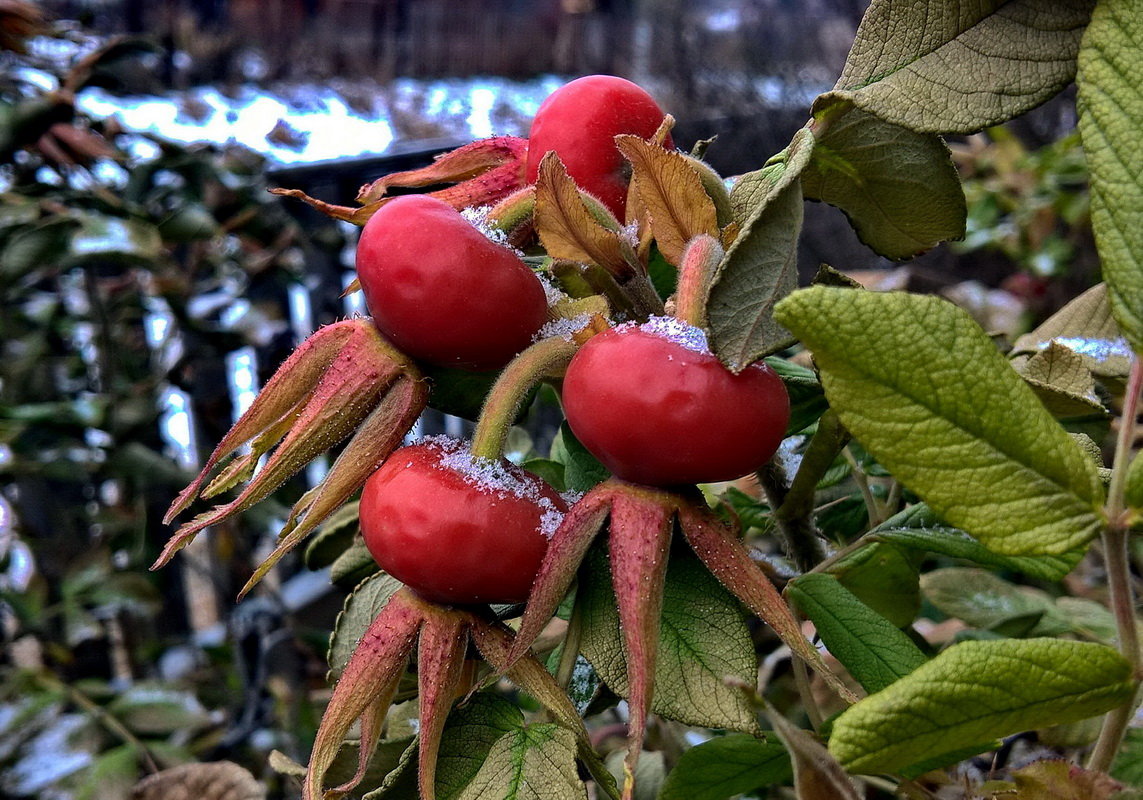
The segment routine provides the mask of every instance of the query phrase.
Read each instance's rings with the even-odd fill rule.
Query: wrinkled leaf
[[[1143,124],[1143,61],[1139,58],[1143,31],[1143,15],[1136,3],[1099,2],[1084,36],[1079,56],[1078,93],[1079,128],[1091,177],[1091,207],[1092,223],[1113,314],[1135,352],[1143,352],[1143,153],[1138,146],[1138,132]]]
[[[938,135],[919,133],[882,120],[844,100],[832,97],[815,107],[815,115],[827,120],[823,134],[816,141],[811,160],[801,176],[805,197],[823,201],[844,210],[862,242],[881,255],[894,259],[905,259],[924,252],[940,242],[964,236],[967,209],[964,194],[948,148]]]
[[[1062,759],[1036,761],[1011,773],[1018,790],[1014,800],[1108,800],[1123,787],[1119,782],[1102,772],[1091,771]]]
[[[1102,645],[1052,639],[1007,640],[969,641],[951,647],[883,691],[867,697],[841,714],[834,723],[828,749],[847,769],[860,773],[894,773],[941,753],[951,752],[1025,730],[1075,721],[1105,712],[1131,699],[1135,689],[1130,666],[1116,651]]]
[[[864,547],[836,562],[828,569],[828,573],[836,577],[843,586],[863,603],[887,619],[898,629],[911,624],[920,607],[919,572],[913,558],[897,547],[883,543],[876,543],[868,547]]]
[[[573,734],[561,727],[553,724],[537,724],[505,734],[494,745],[475,776],[456,800],[487,800],[493,797],[504,800],[580,800],[586,797],[586,788],[578,777],[575,760],[576,746]]]
[[[1051,414],[1060,418],[1108,414],[1095,392],[1095,382],[1091,371],[1078,353],[1056,341],[1051,341],[1045,349],[1034,354],[1023,365],[1021,373]]]
[[[850,777],[830,752],[808,732],[794,726],[771,707],[767,706],[769,719],[777,735],[790,755],[793,765],[795,792],[798,800],[862,800]]]
[[[922,576],[921,583],[927,599],[939,610],[948,616],[960,619],[972,626],[1002,632],[1011,636],[1040,636],[1055,635],[1070,631],[1071,626],[1059,616],[1051,598],[1045,593],[1025,587],[1018,587],[985,570],[960,567],[949,567],[932,571]]]
[[[1132,353],[1111,311],[1107,285],[1100,283],[1073,299],[1033,331],[1018,338],[1013,346],[1012,354],[1035,353],[1054,343],[1066,347],[1080,355],[1094,375],[1103,377],[1126,378]]]
[[[1075,75],[1077,50],[1095,0],[1020,0],[950,1],[938,3],[915,3],[908,0],[874,0],[864,16],[836,89],[843,90],[858,106],[892,122],[919,131],[939,133],[969,133],[1012,118],[1039,105],[1065,87]]]
[[[814,144],[812,134],[804,129],[796,134],[787,149],[759,172],[767,176],[759,179],[754,191],[739,191],[739,202],[748,202],[739,235],[729,248],[713,280],[708,301],[707,314],[715,353],[731,370],[740,371],[756,360],[790,344],[789,332],[774,320],[774,305],[797,286],[797,242],[803,215],[803,199],[799,178],[809,161]],[[748,174],[741,182],[754,180]]]
[[[829,287],[810,287],[787,298],[778,308],[778,320],[797,333],[814,353],[828,398],[849,431],[900,481],[923,498],[943,518],[978,538],[990,549],[1009,555],[1063,554],[1090,541],[1101,528],[1102,486],[1094,464],[1049,414],[967,313],[939,298],[893,293],[860,292]]]
[[[221,762],[186,764],[168,769],[145,778],[134,787],[132,800],[263,800],[266,796],[266,788],[256,780],[248,770],[232,762]]]
[[[689,724],[749,731],[756,730],[756,721],[741,692],[726,685],[727,676],[753,684],[755,671],[754,652],[741,607],[695,558],[675,556],[667,568],[652,712]],[[605,683],[624,697],[628,691],[625,656],[619,633],[619,621],[607,564],[599,547],[588,553],[586,570],[581,571],[580,591],[583,597],[584,630],[580,648]]]

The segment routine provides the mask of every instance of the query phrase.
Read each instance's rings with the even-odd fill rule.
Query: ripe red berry
[[[454,605],[525,601],[552,536],[568,507],[558,493],[543,480],[503,459],[496,461],[472,457],[465,444],[441,436],[397,450],[365,484],[360,505],[360,522],[365,544],[380,566],[426,600]]]
[[[500,368],[526,347],[546,319],[547,300],[541,282],[513,250],[491,240],[447,203],[425,195],[400,196],[381,207],[365,225],[358,242],[356,264],[367,307],[380,331],[409,356],[438,365],[474,369]]]
[[[593,75],[574,80],[549,95],[541,105],[533,121],[529,135],[526,181],[535,183],[541,160],[547,152],[555,150],[571,176],[581,188],[600,200],[623,222],[629,178],[629,166],[616,146],[614,136],[621,134],[633,134],[648,139],[656,132],[665,115],[653,98],[639,86],[622,78],[603,75]]]
[[[760,468],[771,458],[784,436],[789,417],[789,399],[780,377],[761,361],[736,375],[728,370],[709,350],[702,330],[673,318],[659,317],[641,325],[626,324],[590,338],[571,361],[563,385],[564,409],[571,429],[587,449],[619,478],[656,487],[731,480]]]

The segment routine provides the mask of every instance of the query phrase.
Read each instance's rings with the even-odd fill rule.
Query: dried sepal
[[[276,547],[255,570],[239,596],[244,596],[273,566],[352,496],[402,442],[405,435],[425,408],[428,400],[428,384],[418,377],[402,374],[387,390],[378,404],[360,426],[334,462],[322,482],[304,494],[293,506],[280,533]]]
[[[825,664],[816,648],[803,635],[795,617],[777,590],[755,563],[739,538],[708,509],[692,503],[684,503],[679,508],[680,529],[694,552],[717,579],[748,608],[774,630],[791,651],[819,674],[847,702],[856,702],[857,698]]]
[[[675,510],[678,501],[669,493],[633,487],[629,492],[616,492],[612,503],[609,541],[612,576],[626,656],[629,690],[628,752],[624,762],[624,799],[633,797],[635,765],[640,754],[653,692],[666,572]]]
[[[437,757],[446,720],[453,701],[457,695],[468,638],[469,615],[440,608],[427,616],[421,631],[417,663],[420,722],[418,734],[418,783],[421,800],[435,800],[435,782]]]
[[[588,548],[603,526],[611,507],[611,490],[607,483],[594,488],[571,508],[552,537],[534,582],[520,625],[518,634],[507,659],[507,664],[512,665],[522,658],[555,612],[571,584]]]
[[[354,722],[362,720],[357,772],[351,780],[332,791],[335,797],[347,793],[361,780],[381,732],[382,724],[426,616],[426,605],[405,588],[393,596],[371,624],[346,665],[323,716],[316,735],[302,791],[303,800],[324,800],[323,781]]]
[[[432,164],[422,168],[390,174],[362,187],[357,196],[358,204],[367,205],[386,197],[391,187],[420,187],[447,183],[456,185],[431,193],[458,209],[495,203],[524,186],[528,139],[511,136],[497,136],[475,141],[436,157]]]
[[[458,209],[494,204],[525,186],[527,140],[519,137],[501,136],[476,141],[439,156],[433,163],[423,168],[390,174],[362,187],[357,194],[358,207],[336,205],[310,196],[298,189],[274,188],[272,193],[302,200],[318,211],[332,218],[363,226],[375,212],[391,199],[386,192],[393,187],[419,187],[448,183],[453,185],[428,193]]]
[[[175,532],[154,566],[161,566],[204,528],[243,511],[263,499],[315,457],[351,434],[373,410],[400,377],[418,375],[411,362],[387,342],[367,319],[351,319],[319,329],[287,359],[215,449],[198,477],[176,499],[164,520],[168,522],[201,494],[210,474],[226,458],[249,442],[252,448],[237,473],[243,473],[247,464],[276,446],[264,467],[235,499],[195,518]],[[279,443],[275,436],[289,429]]]

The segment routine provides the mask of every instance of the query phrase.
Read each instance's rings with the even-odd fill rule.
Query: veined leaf
[[[808,163],[813,147],[813,135],[803,128],[794,137],[789,147],[771,163],[755,174],[744,176],[731,196],[741,227],[740,233],[728,250],[713,280],[708,300],[707,314],[714,352],[733,371],[740,371],[756,360],[780,349],[792,340],[788,332],[773,320],[774,305],[797,286],[797,242],[803,215],[803,200],[799,177]]]
[[[730,676],[752,684],[756,667],[753,647],[742,608],[696,558],[677,555],[670,560],[666,580],[651,711],[685,723],[753,732],[758,725],[741,692],[728,686],[724,680]],[[628,680],[616,606],[609,574],[601,548],[594,548],[587,556],[588,569],[581,573],[580,590],[583,594],[584,631],[580,648],[605,683],[619,695],[627,696]]]
[[[1063,554],[1090,541],[1101,530],[1103,490],[1095,465],[1049,414],[976,323],[962,310],[936,297],[854,291],[829,287],[812,287],[793,294],[777,307],[777,320],[801,336],[816,358],[828,399],[848,430],[895,476],[924,499],[940,517],[980,539],[990,550],[1009,555]]]
[[[1138,146],[1138,132],[1143,126],[1143,61],[1140,57],[1140,43],[1143,39],[1143,4],[1135,0],[1124,2],[1101,2],[1097,6],[1082,43],[1079,56],[1078,93],[1079,127],[1091,173],[1091,203],[1092,223],[1108,289],[1112,312],[1135,352],[1143,352],[1143,152]]]
[[[824,133],[816,140],[811,161],[801,176],[805,197],[823,201],[844,210],[862,242],[878,253],[894,260],[912,257],[943,241],[964,236],[967,208],[960,181],[947,146],[936,134],[920,134],[855,107],[851,101],[828,95],[815,105],[815,116],[825,120]]]
[[[1070,632],[1072,626],[1058,613],[1052,600],[1046,593],[1026,587],[1018,587],[985,570],[962,567],[948,567],[931,571],[922,577],[921,582],[925,595],[936,608],[946,615],[960,619],[974,627],[1002,632],[1012,636],[1046,636]]]
[[[819,573],[808,573],[790,583],[786,591],[814,624],[825,645],[867,691],[877,692],[913,671],[928,660],[915,643],[884,617],[867,606],[831,576]]]
[[[834,723],[828,749],[850,770],[861,773],[893,773],[935,756],[1028,729],[1076,721],[1102,713],[1131,699],[1135,689],[1130,666],[1116,651],[1103,645],[1051,639],[972,641],[954,645],[886,689],[868,697],[843,712]]]
[[[402,585],[400,581],[384,573],[376,573],[365,580],[347,597],[331,632],[327,658],[331,678],[336,678],[341,674],[365,632],[376,617]]]
[[[556,724],[538,724],[507,733],[495,743],[475,776],[465,789],[457,796],[457,800],[487,800],[492,797],[508,800],[581,800],[586,797],[586,788],[578,776],[575,762],[576,746],[574,734]]]
[[[702,233],[719,238],[719,229],[715,205],[703,186],[700,176],[684,155],[631,135],[616,136],[617,147],[632,165],[634,185],[651,218],[651,228],[660,250],[670,263],[678,265],[688,242]]]
[[[916,3],[909,0],[874,0],[865,14],[836,90],[841,90],[859,106],[887,120],[921,132],[968,133],[1013,118],[1052,97],[1073,79],[1082,32],[1091,14],[1094,0],[987,0],[948,0],[938,3]]]
[[[1073,299],[1033,331],[1018,338],[1013,346],[1013,354],[1036,353],[1053,344],[1065,347],[1080,355],[1093,374],[1102,377],[1127,378],[1131,352],[1112,313],[1106,284],[1100,283]]]

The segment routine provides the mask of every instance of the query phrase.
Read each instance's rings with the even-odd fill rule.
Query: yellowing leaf
[[[1044,102],[1066,86],[1075,74],[1080,39],[1095,0],[949,0],[917,3],[912,0],[874,0],[865,14],[836,89],[841,90],[859,106],[887,120],[920,132],[967,133],[1010,119]]]
[[[1018,338],[1013,346],[1013,354],[1035,353],[1054,343],[1067,348],[1080,355],[1093,374],[1102,377],[1127,378],[1131,352],[1112,314],[1107,284],[1101,282],[1072,300],[1033,331]]]
[[[678,265],[688,241],[701,234],[707,234],[717,239],[719,235],[716,207],[704,188],[700,176],[681,153],[670,151],[631,135],[616,136],[617,146],[632,165],[634,186],[650,216],[651,228],[660,250],[669,262]]]
[[[855,704],[835,719],[828,750],[849,770],[861,773],[896,773],[912,765],[1020,731],[1080,720],[1103,713],[1131,699],[1135,689],[1130,666],[1116,651],[1103,645],[1051,639],[971,641],[955,645],[882,691]]]
[[[861,292],[830,287],[812,287],[789,296],[777,309],[777,320],[796,332],[813,352],[827,397],[847,428],[895,476],[924,499],[941,518],[975,536],[991,550],[1008,555],[1063,554],[1090,541],[1101,530],[1103,491],[1095,465],[1054,419],[966,312],[938,298],[897,293]]]

